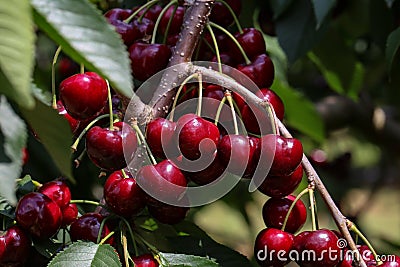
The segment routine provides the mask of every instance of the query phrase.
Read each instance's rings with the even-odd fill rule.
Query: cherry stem
[[[202,76],[202,75],[200,72],[197,77],[198,78],[199,88],[198,92],[199,94],[197,109],[196,115],[200,117],[201,116],[202,108],[203,91]]]
[[[31,179],[31,181],[36,188],[40,188],[42,185],[41,183],[35,180]],[[20,178],[15,179],[16,182],[19,182],[23,180]]]
[[[163,40],[163,42],[161,43],[166,44],[168,33],[173,20],[173,18],[175,15],[178,8],[178,5],[175,6],[170,18],[169,19],[164,35]]]
[[[139,240],[155,254],[159,255],[159,253],[158,249],[154,246],[152,245],[147,241],[140,235],[136,233],[136,235],[135,235],[138,239]]]
[[[293,201],[285,217],[285,219],[281,229],[282,231],[286,231],[285,230],[289,217],[297,202],[303,195],[309,192],[309,190],[310,189],[306,188],[305,189],[301,191],[298,195]]]
[[[155,23],[155,25],[153,31],[151,40],[151,44],[154,44],[156,41],[156,36],[157,30],[158,28],[162,18],[165,13],[169,8],[171,6],[178,3],[176,2],[178,1],[174,0],[167,4],[160,13]]]
[[[233,120],[233,122],[235,133],[237,136],[239,133],[237,119],[232,97],[231,92],[228,90],[225,91],[225,96],[230,106]]]
[[[215,23],[210,21],[209,24],[210,25],[220,30],[226,34],[237,46],[243,56],[245,60],[246,64],[250,64],[251,62],[247,56],[245,52],[242,47],[233,35],[227,30],[219,25]]]
[[[52,97],[52,107],[53,109],[57,109],[57,100],[56,93],[55,68],[56,63],[58,59],[59,55],[62,50],[62,48],[63,47],[59,46],[56,51],[53,58],[52,64],[51,75]]]
[[[84,156],[86,152],[86,148],[84,149],[83,149],[79,156],[74,160],[75,166],[77,168],[79,167],[83,157],[84,157]]]
[[[221,59],[218,45],[213,29],[212,31],[212,27],[208,24],[207,23],[207,28],[211,36],[213,43],[214,43],[215,51],[218,63],[218,69],[221,74],[222,72],[222,70]]]
[[[351,231],[355,233],[358,237],[360,237],[363,241],[368,247],[372,253],[377,263],[377,266],[381,265],[383,263],[379,258],[375,250],[372,245],[362,232],[360,231],[354,223],[349,220],[347,220],[347,225],[350,230]]]
[[[157,164],[157,162],[150,149],[146,141],[145,137],[142,132],[140,128],[137,124],[137,122],[133,122],[132,125],[133,128],[136,132],[138,134],[139,138],[146,148],[147,151],[151,161],[153,165]]]
[[[193,74],[187,77],[182,83],[178,89],[177,93],[176,93],[172,107],[170,114],[170,118],[169,120],[173,122],[174,118],[175,109],[176,107],[179,96],[180,95],[183,88],[192,78],[198,77],[198,73],[193,73]]]
[[[124,178],[129,178],[129,177],[126,173],[124,169],[121,169],[121,172]]]
[[[88,204],[98,206],[100,206],[100,203],[95,201],[89,200],[71,200],[70,203],[73,204]]]
[[[112,101],[111,94],[111,90],[110,85],[108,80],[106,80],[107,86],[108,99],[109,115],[109,128],[112,132],[114,129],[113,112]]]
[[[222,111],[223,106],[226,101],[226,96],[224,96],[222,100],[221,100],[217,110],[214,124],[217,125],[218,125],[218,123],[221,111]]]
[[[81,63],[80,66],[80,73],[83,74],[84,74],[85,70],[85,67],[83,63]]]
[[[157,3],[160,0],[154,0],[150,1],[140,7],[126,19],[122,22],[129,23],[130,23],[132,19],[144,9],[148,7],[149,8],[153,5]]]
[[[111,231],[108,235],[103,238],[98,244],[101,245],[103,245],[111,236],[115,234],[115,231]]]
[[[228,9],[232,16],[234,20],[239,32],[242,33],[243,33],[243,30],[241,26],[237,16],[233,10],[230,5],[223,0],[217,0],[217,2],[220,2]]]
[[[125,266],[128,267],[129,267],[129,261],[128,254],[129,256],[128,248],[128,244],[127,240],[126,233],[125,225],[124,224],[121,228],[121,240],[123,248],[123,253],[125,262]]]
[[[107,217],[103,219],[100,225],[99,232],[98,231],[97,242],[95,243],[102,244],[108,239],[110,234],[115,232],[112,232],[102,239],[101,238],[101,237],[103,230],[107,221],[110,217]],[[101,240],[100,242],[100,238]]]
[[[317,229],[316,222],[315,205],[314,190],[315,189],[309,186],[308,189],[307,187],[309,193],[310,207],[311,211],[312,227],[312,231],[316,231]]]
[[[108,114],[104,114],[96,118],[87,125],[77,138],[71,147],[73,151],[76,151],[77,149],[77,147],[80,141],[89,129],[96,123],[100,120],[109,116],[111,116]]]
[[[128,230],[133,243],[133,246],[135,251],[135,255],[138,256],[139,254],[138,255],[138,250],[136,242],[135,236],[131,227],[129,223],[125,218],[121,216],[122,217],[120,217],[122,221],[125,225],[125,228],[126,226]]]

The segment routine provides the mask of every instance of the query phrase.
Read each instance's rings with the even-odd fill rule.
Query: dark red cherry
[[[214,5],[210,15],[210,20],[222,26],[226,27],[232,24],[234,20],[228,8],[221,2],[216,2]],[[240,16],[241,6],[241,1],[239,0],[226,0],[225,2],[231,7],[236,16]]]
[[[150,215],[160,222],[166,224],[176,224],[184,220],[190,207],[186,207],[174,206],[163,203],[160,204],[155,206],[151,205],[148,206],[148,208]]]
[[[59,96],[67,112],[75,119],[82,120],[95,116],[102,111],[107,102],[108,91],[106,81],[96,73],[92,72],[87,72],[83,74],[76,74],[62,81],[59,87]]]
[[[374,256],[372,252],[367,245],[357,245],[357,247],[359,251],[360,255],[363,259],[367,265],[368,266],[376,266],[376,261]]]
[[[143,254],[143,255],[132,257],[135,267],[158,267],[159,265],[159,264],[154,258],[151,254]]]
[[[68,122],[70,126],[71,130],[71,131],[74,135],[78,130],[80,127],[80,121],[74,118],[66,111],[64,106],[61,101],[62,100],[58,100],[57,103],[57,107],[59,114],[63,116]]]
[[[249,65],[240,65],[236,68],[246,75],[260,88],[266,87],[270,87],[273,82],[275,73],[274,72],[274,67],[273,63],[269,57],[265,54],[262,54],[255,57]]]
[[[248,137],[243,135],[236,135],[232,134],[230,135],[226,135],[222,137],[218,145],[218,156],[224,166],[227,166],[227,170],[232,173],[238,175],[242,176],[250,162],[252,162],[252,155],[250,155],[250,145]]]
[[[104,186],[104,197],[107,204],[111,209],[111,210],[117,214],[127,218],[131,217],[141,211],[145,206],[145,195],[141,188],[137,184],[135,179],[128,173],[129,177],[124,178],[122,171],[116,171],[111,174],[108,178]]]
[[[213,156],[212,160],[210,160],[210,163],[204,168],[200,170],[196,171],[185,171],[185,176],[192,181],[199,185],[204,185],[212,182],[219,178],[224,172],[226,168],[221,162],[220,158],[217,155],[217,151]]]
[[[144,81],[163,69],[167,66],[169,59],[171,55],[171,49],[166,45],[158,44],[135,43],[129,47],[129,56],[131,60],[131,66],[134,78],[135,78],[141,81]]]
[[[326,229],[322,229],[314,231],[306,231],[299,234],[294,238],[294,250],[297,251],[298,255],[302,255],[303,251],[312,251],[311,257],[299,257],[295,260],[300,266],[309,267],[332,267],[339,263],[341,253],[341,249],[338,245],[338,238],[335,233],[330,230]]]
[[[278,266],[276,267],[285,266],[289,261],[289,254],[292,248],[293,244],[293,235],[289,233],[273,228],[268,228],[261,231],[257,236],[255,243],[254,249],[254,253],[256,260],[260,266]]]
[[[78,210],[77,205],[73,203],[69,203],[65,208],[64,206],[61,210],[62,214],[62,227],[64,228],[68,226],[74,222],[77,219],[78,215]]]
[[[83,215],[73,222],[70,227],[70,232],[71,240],[74,241],[80,240],[91,241],[95,243],[97,242],[101,224],[104,218],[103,216],[98,213],[91,212]],[[101,235],[100,240],[108,235],[111,232],[106,222],[103,228]],[[109,244],[113,244],[113,236],[105,242]]]
[[[259,187],[258,190],[268,196],[278,198],[284,197],[292,193],[298,186],[301,182],[303,175],[303,168],[301,164],[300,164],[291,175],[274,176],[268,175]]]
[[[139,12],[137,16],[139,17],[143,15],[144,11],[145,13],[143,17],[153,21],[153,22],[157,22],[156,21],[163,8],[159,5],[154,5],[150,7],[152,8],[147,9],[143,9]],[[134,9],[133,7],[133,11],[135,11],[140,7],[135,7]]]
[[[134,42],[135,38],[135,31],[134,27],[132,23],[128,23],[124,21],[132,15],[132,10],[128,9],[115,8],[106,12],[104,15],[107,19],[108,22],[115,27],[116,32],[120,34],[123,41],[126,46],[130,45]]]
[[[220,55],[220,59],[222,64],[230,66],[234,66],[234,62],[235,63],[231,55],[227,53],[221,53]],[[213,57],[212,57],[211,61],[217,63],[218,63],[218,60],[216,56],[215,56]]]
[[[164,13],[160,23],[160,31],[162,34],[166,34],[167,27],[170,19],[172,18],[169,29],[167,34],[170,35],[176,34],[180,32],[181,27],[183,23],[183,19],[185,11],[185,8],[181,6],[170,6],[167,11]],[[173,14],[175,9],[176,9],[175,14]]]
[[[112,130],[108,128],[102,128],[98,126],[92,128],[87,132],[86,139],[86,144],[87,154],[94,164],[103,169],[112,171],[119,170],[127,166],[124,155],[124,148],[126,155],[131,155],[133,156],[137,148],[137,139],[135,131],[128,125],[122,122],[116,122],[114,125]]]
[[[273,134],[269,134],[261,137],[261,150],[266,153],[272,153],[274,150],[274,156],[269,175],[273,176],[277,176],[290,175],[298,167],[302,160],[303,154],[303,149],[302,145],[300,141],[294,138],[287,138]]]
[[[381,265],[379,266],[384,267],[400,267],[400,257],[396,255],[390,255],[390,260],[388,255],[388,260],[384,261],[385,262]]]
[[[61,209],[67,206],[69,203],[71,199],[71,194],[70,190],[68,186],[65,182],[61,181],[52,181],[44,184],[39,188],[38,192],[39,192],[47,196],[55,202],[56,202]]]
[[[46,239],[51,237],[56,234],[59,229],[61,225],[62,219],[62,215],[59,205],[51,199],[45,195],[41,193],[37,192],[32,192],[25,195],[20,199],[16,208],[16,214],[15,214],[17,223],[34,237],[40,239]]]
[[[253,175],[257,167],[259,161],[260,153],[260,138],[256,137],[247,137],[249,141],[249,149],[250,147],[249,154],[249,161],[246,168],[245,172],[242,177],[245,178],[251,178]]]
[[[265,41],[261,32],[254,28],[245,28],[242,33],[235,33],[235,37],[243,49],[248,58],[251,60],[257,56],[266,53],[266,48]],[[229,42],[230,46],[230,55],[234,56],[235,61],[239,63],[244,62],[244,58],[243,58],[242,54],[237,46],[234,42]]]
[[[174,142],[173,137],[176,126],[176,123],[166,119],[162,118],[156,118],[147,125],[146,136],[147,143],[151,150],[154,156],[161,158],[165,158],[167,153],[169,158],[178,156],[179,152],[176,148],[178,146]]]
[[[202,116],[211,120],[215,120],[217,112],[221,102],[220,102],[224,97],[225,94],[223,89],[220,85],[209,84],[204,87],[203,92],[202,112]],[[228,107],[229,106],[224,106],[226,107],[221,110],[218,121],[221,122],[228,122],[232,121],[232,113]]]
[[[30,254],[31,246],[31,241],[26,233],[18,225],[12,226],[4,232],[1,233],[0,238],[0,266],[24,266],[24,263],[27,261]]]
[[[271,198],[267,200],[263,207],[262,213],[264,221],[267,227],[281,229],[290,207],[296,196],[290,195],[285,198]],[[293,233],[297,232],[304,224],[307,218],[307,210],[303,202],[299,199],[296,203],[290,214],[286,225],[284,231],[288,232]]]
[[[217,126],[214,124],[194,114],[186,114],[179,118],[177,122],[177,126],[175,132],[178,138],[179,146],[181,152],[183,156],[189,159],[193,160],[198,159],[201,155],[201,153],[205,153],[205,155],[213,155],[215,151],[220,138],[220,134]]]

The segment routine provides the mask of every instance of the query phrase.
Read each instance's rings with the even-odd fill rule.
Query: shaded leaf
[[[327,0],[323,1],[315,0],[310,1],[312,2],[314,9],[315,16],[317,21],[317,28],[320,27],[320,26],[335,5],[336,4],[336,0]]]
[[[274,13],[274,19],[276,19],[280,17],[289,7],[292,4],[293,0],[271,0],[270,3]]]
[[[162,265],[162,266],[175,267],[206,267],[219,266],[216,262],[208,258],[204,257],[183,254],[165,253],[159,253]]]
[[[34,191],[35,189],[35,185],[34,185],[30,175],[27,175],[17,182],[17,191],[16,193],[18,198],[19,198],[26,194]]]
[[[28,0],[21,0],[11,3],[8,1],[0,1],[0,64],[0,82],[1,84],[0,91],[21,106],[28,108],[33,108],[34,104],[34,100],[31,93],[30,81],[33,67],[34,43],[34,36],[31,7]]]
[[[127,51],[120,37],[95,7],[87,1],[77,0],[31,0],[32,4],[36,12],[34,18],[39,27],[43,30],[63,48],[63,51],[76,61],[84,63],[87,68],[97,72],[109,80],[115,90],[128,97],[132,97],[133,91],[133,83]]]
[[[4,197],[0,196],[0,215],[6,216],[7,217],[13,220],[14,220],[15,217],[14,212],[14,208]]]
[[[75,182],[72,173],[71,150],[72,138],[72,134],[68,123],[63,116],[60,116],[56,110],[38,100],[37,99],[35,108],[32,110],[28,110],[21,108],[21,112],[23,116],[27,121],[46,149],[61,172],[73,182]]]
[[[390,33],[389,37],[388,35],[386,50],[386,62],[388,69],[389,75],[391,74],[393,63],[394,60],[398,50],[399,50],[400,44],[400,27]]]
[[[26,126],[22,119],[17,115],[7,101],[5,96],[1,96],[0,101],[0,128],[4,138],[4,143],[3,143],[5,155],[12,161],[7,163],[3,162],[0,163],[0,195],[7,199],[12,205],[15,205],[17,201],[15,193],[15,181],[20,175],[22,167],[22,149],[26,146],[27,134]]]
[[[113,247],[107,244],[105,245],[101,245],[90,242],[76,242],[71,245],[61,252],[54,257],[52,261],[48,265],[48,267],[63,267],[67,266],[70,267],[120,267],[121,265],[118,255]]]

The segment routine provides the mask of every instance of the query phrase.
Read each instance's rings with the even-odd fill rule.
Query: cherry
[[[183,173],[169,160],[164,160],[155,165],[147,165],[142,167],[138,172],[136,176],[136,179],[138,183],[144,190],[150,188],[151,188],[151,192],[146,192],[147,194],[147,204],[156,206],[162,203],[154,198],[152,197],[156,195],[158,198],[176,200],[186,191],[187,181]]]
[[[103,109],[107,102],[108,91],[106,82],[97,73],[91,72],[87,72],[82,74],[76,74],[62,81],[59,88],[59,96],[67,112],[75,119],[82,120],[96,116]]]
[[[62,115],[68,122],[72,133],[75,134],[78,130],[80,127],[80,121],[74,118],[66,111],[64,106],[61,101],[62,100],[58,100],[57,103],[57,109],[60,115]]]
[[[168,8],[168,9],[163,15],[161,19],[160,26],[160,31],[162,34],[166,34],[166,32],[169,21],[173,15],[173,17],[167,34],[170,35],[176,34],[180,32],[181,27],[183,23],[183,19],[185,11],[185,8],[181,6],[172,6]],[[175,14],[173,14],[175,7],[176,9]]]
[[[34,237],[40,239],[46,239],[51,237],[56,234],[61,225],[62,218],[62,214],[59,206],[51,199],[45,195],[41,193],[37,192],[32,192],[25,195],[20,199],[16,208],[16,212],[15,214],[17,223],[24,229],[30,233]]]
[[[44,184],[39,188],[38,192],[39,192],[47,196],[55,202],[60,208],[61,209],[67,206],[68,206],[69,203],[71,199],[71,193],[69,188],[65,182],[61,181],[52,181]]]
[[[192,181],[199,185],[204,185],[212,182],[219,178],[224,172],[225,168],[224,164],[221,163],[220,157],[217,156],[217,152],[213,155],[213,159],[209,165],[203,169],[199,171],[195,171],[191,172],[189,171],[185,171],[185,176]]]
[[[156,21],[163,8],[159,5],[154,5],[150,7],[152,8],[147,9],[143,9],[138,13],[138,17],[142,16],[145,11],[145,13],[143,17],[153,21],[153,22],[157,22]],[[135,11],[140,7],[136,7],[132,9]]]
[[[202,115],[206,118],[208,118],[211,120],[215,120],[218,108],[219,108],[220,102],[224,97],[225,93],[223,88],[218,85],[210,84],[204,86],[203,93],[203,111]],[[221,122],[228,122],[232,121],[232,114],[229,108],[225,108],[221,110],[218,121]]]
[[[18,226],[12,226],[0,235],[0,266],[23,266],[27,260],[30,253],[31,247],[31,242],[27,234]]]
[[[220,59],[222,64],[230,66],[234,66],[234,60],[232,56],[230,54],[226,53],[221,53],[220,55]],[[211,61],[217,63],[218,63],[218,60],[216,55],[212,57]]]
[[[111,174],[108,178],[104,186],[104,197],[107,204],[111,209],[111,210],[117,214],[128,218],[136,214],[142,210],[145,206],[145,195],[141,188],[137,184],[135,179],[128,172],[129,177],[124,178],[122,171],[116,171]]]
[[[268,227],[281,229],[290,207],[296,196],[290,195],[285,198],[271,198],[264,204],[262,212],[263,218],[266,225]],[[290,214],[286,225],[284,230],[287,232],[294,233],[298,231],[304,224],[307,218],[307,210],[303,202],[299,199],[296,203]]]
[[[294,138],[287,138],[273,134],[269,134],[261,137],[261,149],[266,153],[270,153],[275,150],[274,157],[269,174],[270,175],[280,176],[285,175],[290,175],[298,167],[301,162],[303,155],[303,149],[302,145],[300,141]]]
[[[150,215],[151,215],[157,220],[162,223],[167,224],[176,224],[184,220],[188,211],[189,211],[189,207],[184,207],[168,205],[169,204],[160,203],[162,204],[156,205],[158,206],[149,205],[148,208]]]
[[[303,175],[303,168],[301,164],[300,164],[291,175],[274,176],[268,175],[259,187],[258,190],[268,196],[277,198],[284,197],[292,193],[298,186],[301,182]]]
[[[171,55],[171,49],[166,45],[158,44],[135,43],[130,46],[129,51],[129,56],[131,60],[131,66],[134,78],[135,78],[141,81],[144,81],[150,77],[166,67],[168,63],[169,59]]]
[[[108,128],[102,128],[98,126],[94,126],[87,132],[86,139],[86,144],[87,154],[94,164],[103,169],[113,171],[121,169],[127,166],[124,156],[124,148],[126,155],[134,155],[137,148],[137,139],[135,131],[128,125],[122,122],[115,122],[112,130]],[[122,130],[124,126],[124,132]]]
[[[92,241],[96,244],[99,233],[101,224],[104,218],[101,214],[92,212],[83,215],[73,222],[70,227],[70,235],[72,241],[83,240]],[[101,235],[101,239],[107,236],[111,232],[106,222],[103,228]],[[105,242],[109,244],[113,244],[113,236]]]
[[[245,28],[242,33],[235,33],[235,37],[243,49],[249,59],[251,60],[257,56],[262,54],[266,52],[266,48],[265,41],[261,32],[254,28]],[[242,54],[234,42],[229,42],[230,48],[230,53],[234,58],[236,62],[245,62]]]
[[[368,266],[376,266],[376,261],[372,252],[367,245],[357,245],[357,247],[359,251],[360,255],[363,259],[367,265]],[[380,266],[382,266],[381,264]]]
[[[62,214],[62,227],[64,228],[69,225],[71,224],[77,219],[78,215],[78,210],[77,205],[73,203],[69,203],[65,208],[64,206],[61,210]]]
[[[338,238],[335,233],[330,230],[326,229],[322,229],[314,231],[306,231],[299,234],[294,238],[294,249],[300,257],[297,257],[296,261],[300,266],[309,267],[328,267],[332,267],[339,263],[340,259],[341,249],[338,245]],[[301,253],[304,251],[313,252],[307,254]]]
[[[120,34],[122,39],[123,40],[125,45],[128,46],[134,42],[135,38],[135,31],[134,27],[132,23],[125,23],[127,22],[123,21],[132,15],[133,11],[129,9],[114,8],[106,12],[104,15],[107,19],[108,22],[115,27],[116,32]]]
[[[158,267],[159,265],[159,264],[154,258],[151,254],[143,254],[143,255],[132,257],[133,262],[135,267]]]
[[[228,166],[228,171],[234,174],[242,176],[248,165],[252,162],[252,158],[254,154],[254,150],[252,150],[253,154],[250,156],[250,145],[249,140],[247,136],[241,135],[224,135],[218,145],[218,156],[220,157],[221,161],[224,166]]]
[[[214,5],[210,15],[210,20],[222,26],[226,27],[232,24],[234,20],[232,15],[229,10],[224,4],[220,2],[216,2]],[[225,2],[230,6],[236,15],[237,16],[239,16],[241,9],[241,1],[239,0],[226,0]]]
[[[249,77],[257,86],[261,88],[265,87],[269,87],[272,85],[274,78],[274,67],[273,63],[269,57],[266,54],[262,54],[255,57],[249,65],[240,65],[236,68]]]
[[[400,267],[400,257],[396,255],[395,255],[394,259],[389,259],[382,264],[382,265],[379,266],[383,267]]]
[[[293,245],[294,239],[292,234],[273,228],[268,228],[263,230],[257,235],[254,248],[254,254],[257,262],[262,266],[285,266],[289,261],[289,253],[291,250]]]
[[[256,169],[259,160],[260,154],[260,138],[256,137],[247,137],[249,141],[249,149],[250,147],[249,154],[249,161],[247,165],[246,169],[242,177],[245,178],[251,178],[253,175]]]
[[[162,118],[156,118],[147,125],[146,136],[147,143],[153,154],[155,156],[159,158],[166,158],[165,151],[171,157],[178,156],[179,151],[175,151],[176,146],[173,142],[173,137],[176,126],[176,123],[166,119]]]
[[[216,149],[216,147],[219,141],[220,135],[218,128],[216,125],[194,114],[186,114],[178,119],[175,133],[178,137],[179,147],[182,154],[185,157],[192,160],[198,159],[201,155],[201,153],[205,153],[205,155],[213,155]]]

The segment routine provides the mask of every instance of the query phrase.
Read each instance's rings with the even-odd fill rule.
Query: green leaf
[[[335,5],[336,4],[336,0],[327,0],[323,1],[315,0],[310,1],[312,2],[314,9],[315,16],[317,21],[317,27],[321,27],[320,26]]]
[[[309,100],[289,86],[281,82],[278,81],[273,84],[272,88],[282,99],[285,105],[285,119],[290,127],[294,128],[318,142],[323,142],[325,137],[325,132],[324,125],[322,119],[317,112],[313,104]]]
[[[37,99],[35,108],[33,110],[29,110],[21,108],[21,112],[23,116],[27,121],[42,143],[52,158],[54,162],[59,169],[61,173],[71,180],[71,182],[75,183],[72,173],[71,150],[72,138],[72,134],[68,123],[63,116],[60,116],[56,110],[38,100]],[[31,86],[35,87],[37,86],[33,85]]]
[[[7,216],[5,217],[12,219],[13,221],[15,217],[14,212],[14,208],[8,201],[8,200],[1,196],[0,197],[0,215]]]
[[[34,185],[30,175],[25,175],[22,179],[17,182],[17,191],[16,193],[18,198],[21,197],[26,194],[34,191],[35,189],[35,185]]]
[[[280,17],[289,7],[292,4],[293,0],[271,0],[270,3],[274,13],[274,19],[276,19]]]
[[[91,242],[76,242],[71,245],[61,252],[54,257],[52,261],[48,265],[48,267],[120,267],[121,265],[118,255],[113,247],[107,244],[103,245],[96,244]]]
[[[28,108],[33,108],[34,104],[34,100],[31,94],[30,82],[33,67],[34,51],[34,36],[31,7],[28,0],[19,0],[12,3],[8,1],[0,1],[0,64],[0,82],[1,84],[0,91],[16,102],[21,106]]]
[[[20,177],[22,166],[22,149],[26,146],[27,134],[26,126],[22,119],[17,115],[7,101],[5,96],[1,96],[0,101],[0,128],[4,138],[4,150],[6,155],[12,162],[0,162],[0,195],[4,197],[13,205],[15,205],[17,201],[15,193],[15,180]]]
[[[386,62],[388,70],[389,75],[391,75],[392,68],[395,57],[400,46],[400,27],[397,28],[397,29],[390,33],[390,34],[387,39],[386,54]]]
[[[133,91],[133,82],[128,54],[124,45],[120,37],[100,13],[92,4],[85,0],[31,0],[32,4],[36,12],[34,18],[39,27],[49,35],[57,43],[62,46],[64,52],[76,61],[81,62],[88,68],[98,73],[108,79],[115,90],[128,97],[132,97]]]
[[[216,262],[208,258],[204,257],[183,254],[165,253],[159,253],[161,261],[161,266],[176,267],[206,267],[219,266]]]

